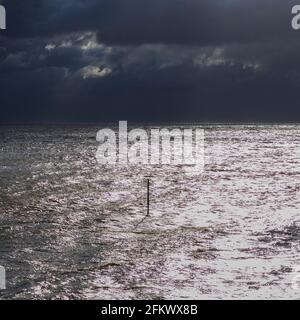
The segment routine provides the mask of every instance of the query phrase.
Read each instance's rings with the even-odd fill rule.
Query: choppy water
[[[98,127],[0,127],[0,264],[7,269],[7,290],[0,292],[0,298],[51,299],[110,299],[208,299],[234,299],[249,298],[300,299],[300,278],[295,269],[300,263],[300,126],[285,125],[281,126],[205,126],[206,161],[205,172],[199,176],[187,176],[181,167],[165,169],[143,167],[99,167],[95,157],[97,145],[95,138]],[[139,224],[146,214],[146,190],[142,177],[153,174],[151,181],[151,216]]]

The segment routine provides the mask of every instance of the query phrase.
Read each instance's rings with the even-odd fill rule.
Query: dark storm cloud
[[[264,0],[86,0],[14,0],[0,1],[7,8],[8,30],[0,32],[0,53],[1,121],[116,121],[120,119],[135,121],[239,121],[273,121],[300,120],[300,112],[297,106],[297,94],[300,88],[300,67],[299,60],[300,50],[299,33],[291,29],[291,7],[298,1]]]
[[[78,31],[95,30],[104,22],[106,16],[110,14],[111,10],[110,1],[106,0],[46,0],[28,0],[24,1],[14,0],[1,0],[7,10],[7,30],[4,34],[14,37],[43,37],[69,33]]]
[[[194,44],[198,45],[219,44],[233,42],[256,42],[256,41],[277,39],[284,36],[293,36],[290,26],[291,14],[291,6],[298,2],[294,0],[161,0],[67,0],[63,1],[57,0],[29,0],[25,1],[11,0],[2,1],[6,6],[9,13],[9,29],[8,34],[16,36],[43,36],[78,31],[99,30],[99,40],[108,44],[123,45],[150,43]]]
[[[111,44],[121,44],[164,43],[192,45],[209,45],[235,43],[242,43],[262,41],[269,41],[293,35],[290,26],[290,18],[291,4],[296,1],[266,0],[206,0],[202,1],[196,0],[131,0],[127,1],[114,1],[117,9],[108,21],[100,27],[99,40]]]

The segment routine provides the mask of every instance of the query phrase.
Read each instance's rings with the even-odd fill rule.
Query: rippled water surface
[[[7,290],[0,292],[1,299],[174,299],[234,299],[249,298],[300,299],[300,126],[293,125],[277,126],[228,126],[205,126],[205,171],[200,175],[187,176],[183,167],[171,168],[98,166],[95,156],[97,147],[96,134],[100,127],[0,127],[0,264],[7,270]],[[151,174],[151,213],[149,218],[144,219],[146,212],[146,187],[143,178]]]

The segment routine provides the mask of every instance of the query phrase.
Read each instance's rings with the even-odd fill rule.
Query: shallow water
[[[201,175],[187,176],[182,167],[170,168],[98,166],[95,156],[98,144],[95,139],[99,127],[0,127],[0,264],[7,270],[7,290],[0,292],[2,299],[192,299],[247,299],[251,298],[300,299],[300,251],[300,126],[293,125],[227,126],[205,126],[205,170]],[[145,219],[146,189],[144,178],[151,174],[151,215]]]

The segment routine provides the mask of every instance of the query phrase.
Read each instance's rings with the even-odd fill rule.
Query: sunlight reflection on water
[[[292,284],[295,277],[295,267],[300,264],[299,250],[300,230],[299,218],[300,198],[300,127],[291,125],[279,126],[219,126],[205,126],[206,164],[204,174],[186,177],[183,168],[119,167],[98,167],[95,156],[97,145],[95,138],[98,127],[17,127],[1,127],[0,158],[1,193],[0,198],[0,264],[7,269],[7,290],[0,292],[2,298],[104,299],[109,298],[122,299],[154,299],[251,298],[300,299],[300,292]],[[151,175],[151,216],[139,224],[146,214],[146,190],[143,184],[144,175]]]

